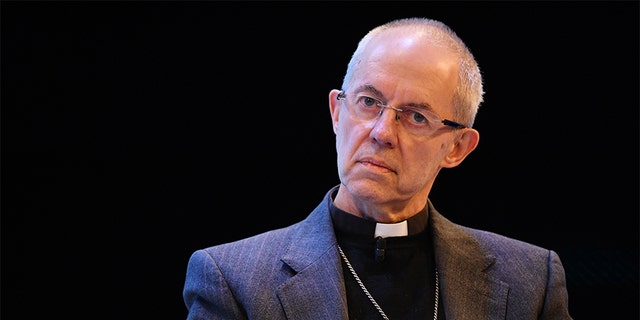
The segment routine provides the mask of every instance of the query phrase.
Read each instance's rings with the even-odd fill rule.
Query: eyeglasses
[[[349,107],[350,113],[356,118],[363,121],[370,121],[382,115],[386,108],[396,111],[396,119],[411,133],[418,136],[428,136],[434,133],[438,128],[438,126],[443,125],[458,129],[466,128],[466,126],[450,120],[442,119],[435,113],[420,107],[406,106],[398,108],[383,103],[379,99],[365,95],[359,95],[356,101],[354,108]],[[346,101],[346,94],[341,90],[337,96],[338,100]]]

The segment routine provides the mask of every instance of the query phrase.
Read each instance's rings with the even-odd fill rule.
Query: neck
[[[425,207],[426,203],[426,197],[414,197],[408,201],[389,201],[385,202],[381,199],[375,199],[358,197],[348,191],[344,185],[341,185],[334,198],[334,205],[344,211],[361,218],[385,224],[394,224],[407,220],[415,215]]]

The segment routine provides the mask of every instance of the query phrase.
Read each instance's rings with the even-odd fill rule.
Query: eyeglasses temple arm
[[[450,120],[444,119],[443,118],[442,123],[445,125],[458,129],[466,128],[466,126],[456,122]]]

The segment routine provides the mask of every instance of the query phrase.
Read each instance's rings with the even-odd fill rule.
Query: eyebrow
[[[356,93],[361,92],[367,92],[371,93],[381,100],[383,100],[386,104],[386,99],[384,98],[384,94],[380,91],[376,89],[373,85],[369,84],[364,84],[360,86],[355,90]]]

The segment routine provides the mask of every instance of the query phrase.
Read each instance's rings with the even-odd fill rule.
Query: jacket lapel
[[[337,242],[328,208],[329,197],[324,200],[300,225],[284,255],[281,260],[292,269],[292,276],[279,289],[277,293],[288,319],[348,319],[345,287],[341,262],[337,248]]]
[[[508,286],[496,278],[492,277],[486,272],[495,261],[495,257],[482,249],[478,242],[459,226],[455,225],[436,211],[429,202],[429,220],[433,228],[435,257],[441,281],[440,287],[446,318],[459,320],[468,319],[504,319],[506,314],[506,306],[508,290]]]

